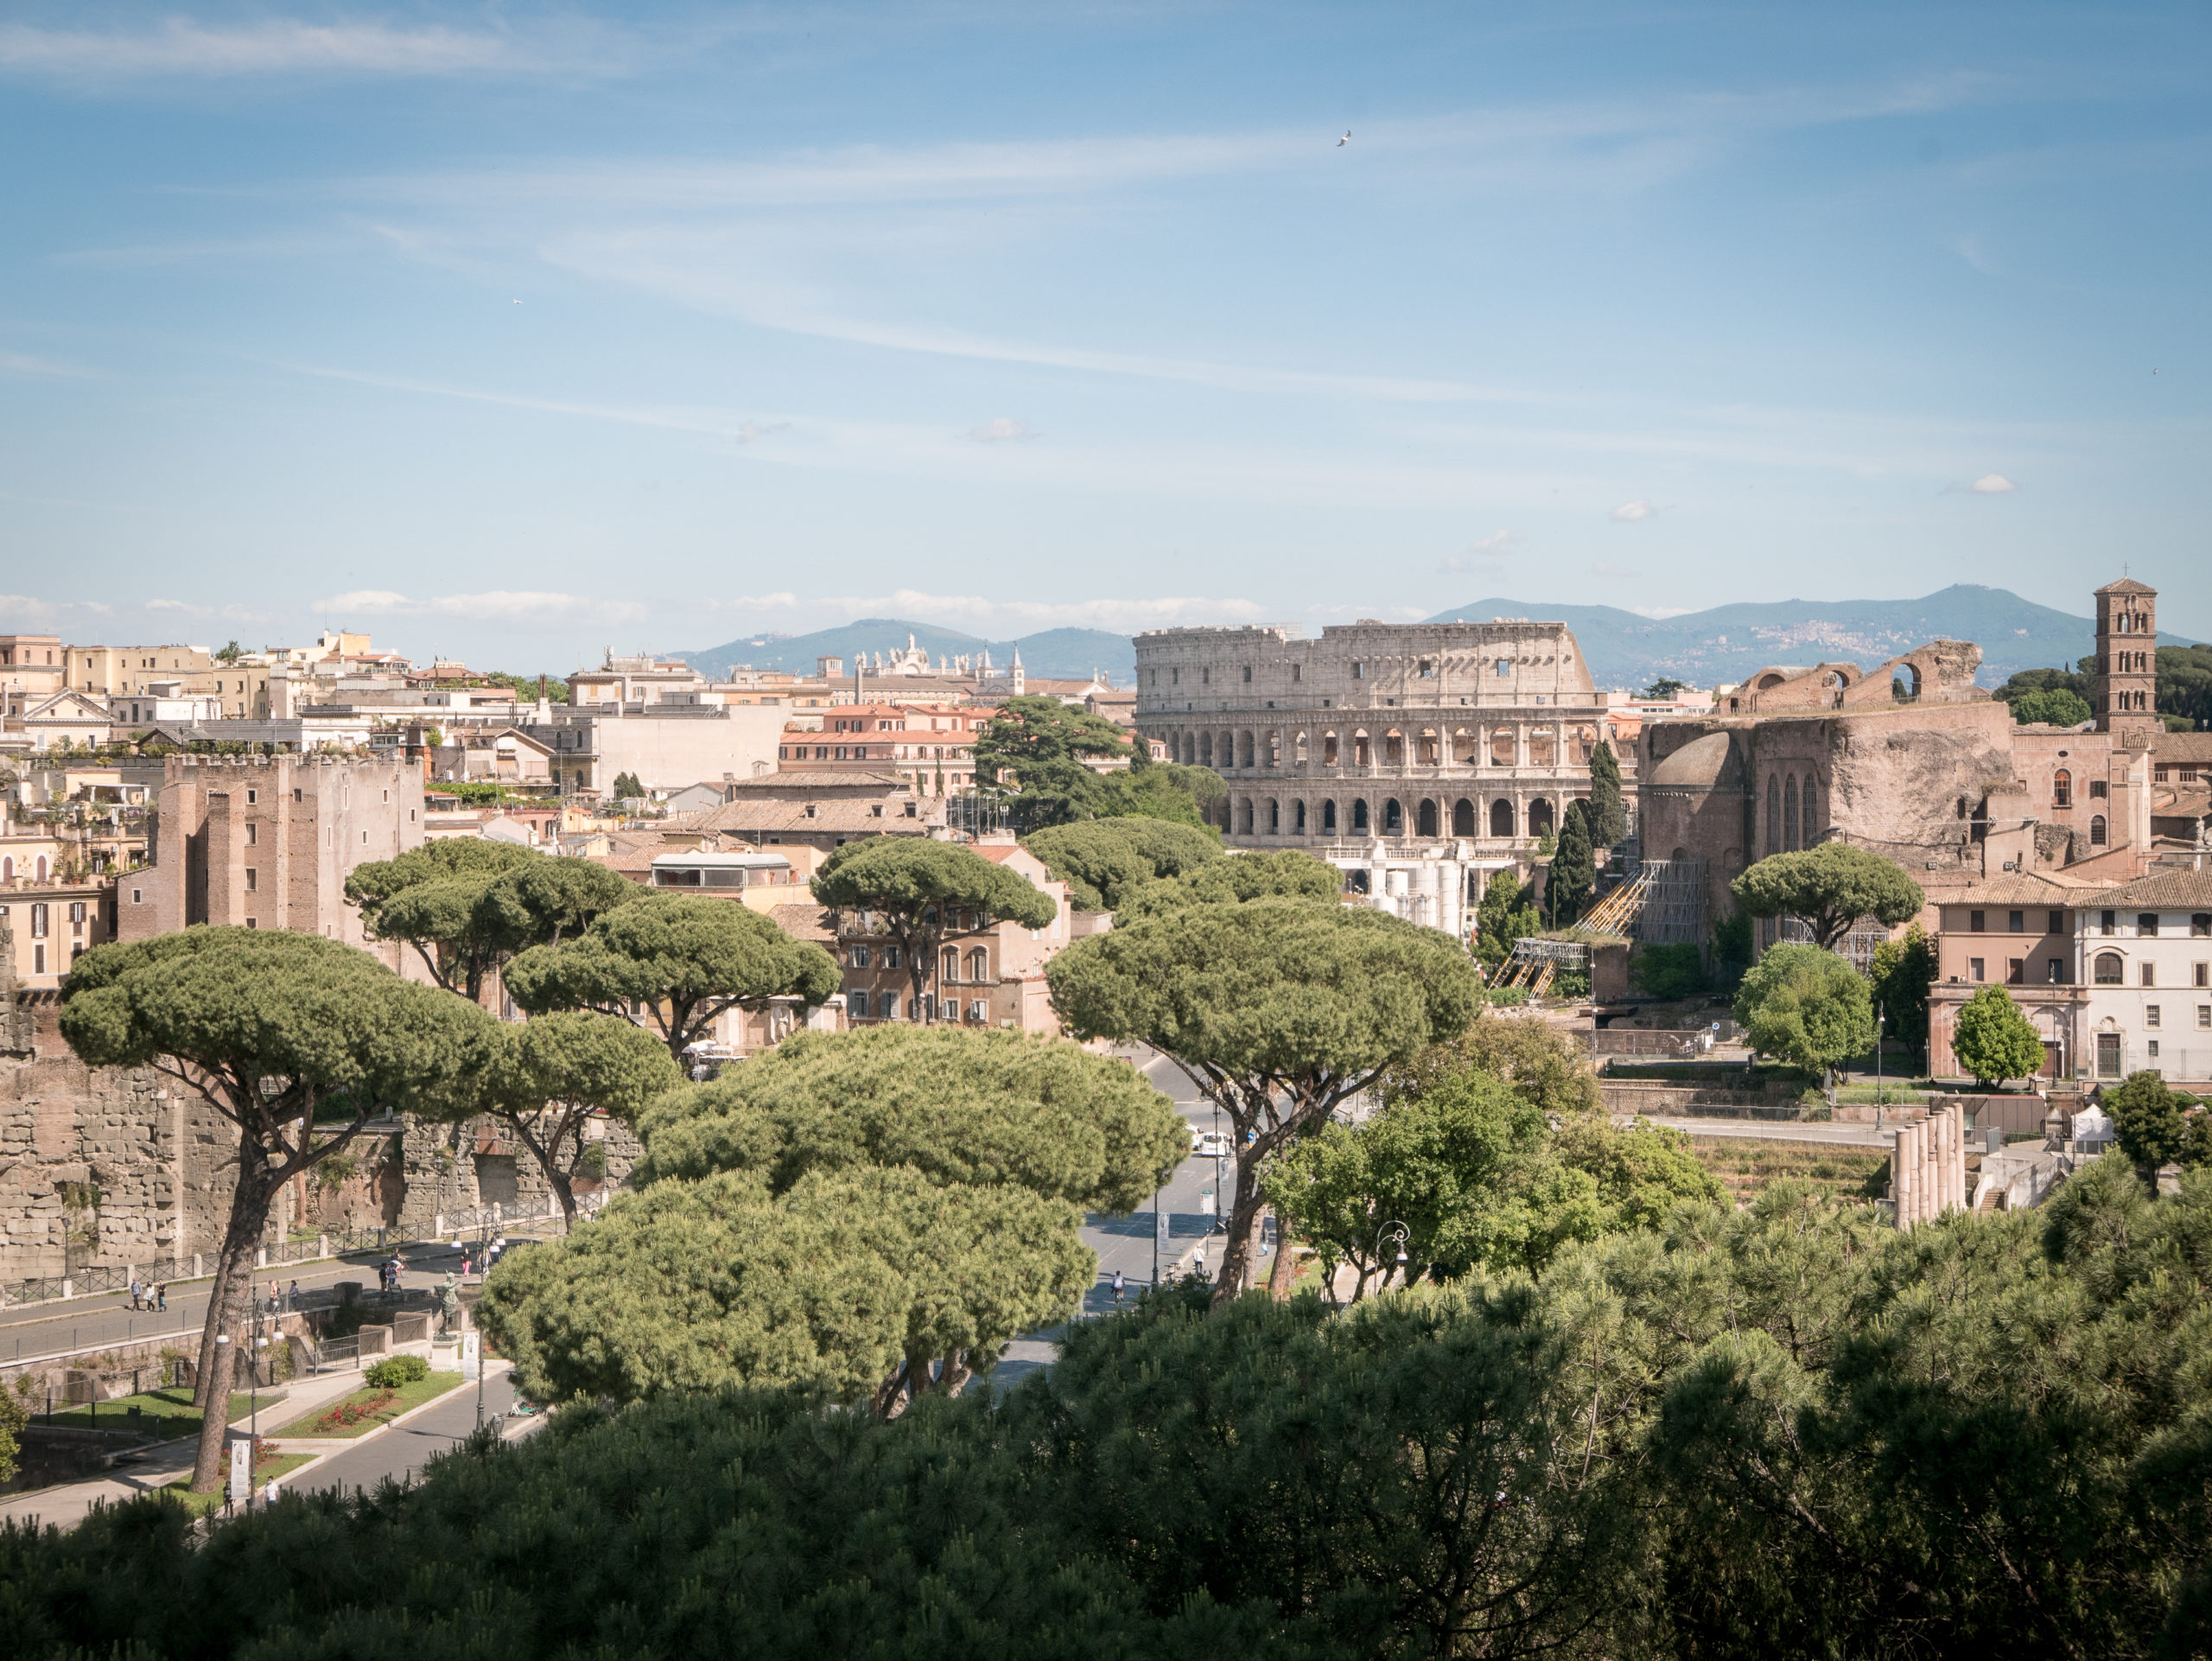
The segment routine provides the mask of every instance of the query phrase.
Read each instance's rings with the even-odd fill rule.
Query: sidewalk
[[[162,1487],[192,1472],[197,1448],[196,1437],[160,1445],[99,1478],[13,1495],[0,1502],[0,1520],[30,1521],[67,1529],[80,1523],[96,1504],[114,1504]],[[358,1437],[340,1439],[289,1439],[279,1443],[267,1434],[279,1424],[288,1424],[362,1387],[361,1372],[351,1370],[289,1384],[283,1401],[263,1406],[264,1438],[286,1453],[312,1452],[316,1458],[278,1479],[280,1492],[308,1477],[325,1459],[362,1446],[452,1399],[448,1391]],[[226,1429],[226,1445],[247,1435],[251,1414],[232,1421]],[[487,1379],[504,1373],[511,1364],[493,1359],[485,1371]]]

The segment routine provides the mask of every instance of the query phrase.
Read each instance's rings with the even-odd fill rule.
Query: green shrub
[[[412,1354],[394,1354],[381,1359],[365,1370],[364,1380],[370,1386],[381,1389],[397,1389],[426,1378],[430,1369],[423,1358]]]
[[[1631,964],[1631,977],[1639,989],[1656,1000],[1669,1001],[1688,997],[1705,989],[1706,975],[1699,946],[1689,944],[1644,945],[1637,952]]]

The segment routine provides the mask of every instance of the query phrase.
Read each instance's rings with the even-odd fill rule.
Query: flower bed
[[[399,1392],[393,1389],[385,1389],[364,1401],[348,1397],[315,1420],[308,1434],[327,1435],[355,1428],[366,1420],[384,1416],[391,1410]]]

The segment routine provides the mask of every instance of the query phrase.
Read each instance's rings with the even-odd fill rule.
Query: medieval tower
[[[2156,712],[2156,590],[2125,577],[2095,590],[2095,665],[2092,698],[2098,731],[2123,734],[2158,732],[2162,727]]]

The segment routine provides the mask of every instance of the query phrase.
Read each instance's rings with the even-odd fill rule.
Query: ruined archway
[[[1453,836],[1460,837],[1473,837],[1478,835],[1476,810],[1471,801],[1464,798],[1457,800],[1453,808]]]

